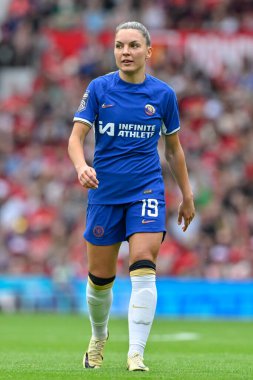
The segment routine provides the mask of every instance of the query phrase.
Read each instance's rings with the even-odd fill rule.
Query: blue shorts
[[[132,234],[142,232],[161,232],[166,233],[165,221],[166,215],[166,211],[165,202],[155,199],[147,199],[126,204],[114,205],[106,205],[88,204],[87,210],[86,227],[84,234],[84,238],[89,242],[95,245],[102,245],[100,246],[110,245],[127,240]]]

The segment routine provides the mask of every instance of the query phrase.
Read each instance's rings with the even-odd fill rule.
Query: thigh
[[[109,278],[115,276],[116,274],[117,261],[118,253],[121,243],[117,243],[112,245],[106,246],[98,246],[91,243],[87,242],[87,249],[88,267],[88,271],[95,276],[103,278]]]
[[[110,246],[122,242],[125,238],[125,222],[124,207],[120,205],[97,205],[89,204],[87,208],[86,227],[84,234],[84,238],[90,243],[94,245],[101,246]]]
[[[136,233],[130,236],[129,241],[129,265],[130,265],[137,261],[142,260],[149,260],[156,263],[157,256],[163,239],[163,232],[146,232],[144,233]]]
[[[156,233],[161,232],[165,235],[166,231],[166,227],[165,223],[166,217],[166,211],[165,202],[161,200],[151,198],[129,204],[126,210],[126,236],[128,240],[130,240],[130,236],[136,233]]]

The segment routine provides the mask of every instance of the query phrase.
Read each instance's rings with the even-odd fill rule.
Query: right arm
[[[77,172],[79,181],[82,186],[86,188],[91,188],[95,189],[98,188],[98,182],[94,168],[88,166],[85,160],[84,155],[83,147],[85,139],[87,135],[90,130],[90,126],[87,124],[79,122],[75,122],[73,128],[72,132],[69,139],[68,148],[68,153],[71,160]]]

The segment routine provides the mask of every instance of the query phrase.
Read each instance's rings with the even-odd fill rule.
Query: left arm
[[[179,206],[178,215],[178,224],[181,225],[183,219],[184,220],[184,224],[182,228],[185,233],[190,223],[195,215],[195,211],[192,191],[189,180],[185,157],[177,132],[172,134],[164,136],[165,140],[165,157],[169,165],[171,171],[181,191],[182,195],[182,201]]]

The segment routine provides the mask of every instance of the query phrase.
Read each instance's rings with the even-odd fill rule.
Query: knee
[[[94,277],[99,278],[105,279],[115,277],[116,272],[116,268],[113,268],[105,264],[106,265],[100,265],[102,264],[97,265],[96,263],[91,265],[89,262],[88,271],[89,275],[91,273]]]
[[[130,265],[136,262],[143,261],[141,260],[146,260],[155,263],[156,261],[156,255],[155,255],[150,252],[144,252],[146,253],[140,252],[135,252],[135,253],[131,255],[130,261]]]
[[[130,262],[131,264],[142,260],[148,260],[154,263],[156,262],[158,251],[156,248],[149,247],[149,248],[144,250],[140,247],[131,251],[130,258]]]
[[[144,260],[149,260],[155,263],[161,244],[163,236],[162,232],[157,233],[137,233],[132,235],[129,240],[130,248],[130,262],[131,264],[137,261]]]
[[[88,283],[90,287],[96,290],[104,290],[112,288],[115,278],[115,276],[108,278],[104,278],[98,277],[93,274],[89,272],[88,277]]]
[[[146,259],[140,259],[142,260],[137,260],[132,263],[129,267],[129,271],[131,278],[135,277],[136,276],[143,276],[151,274],[156,274],[156,265],[152,260]]]

